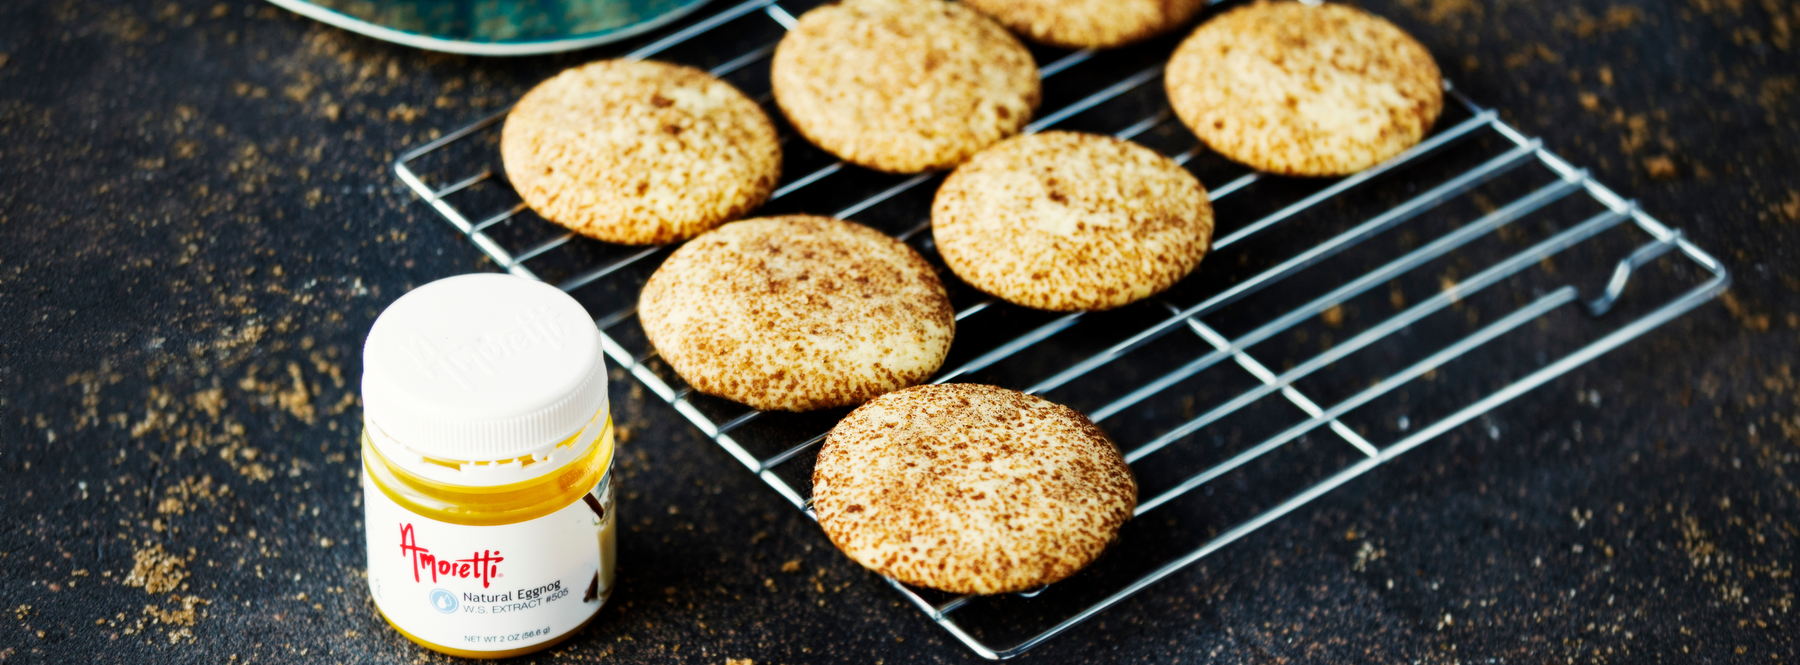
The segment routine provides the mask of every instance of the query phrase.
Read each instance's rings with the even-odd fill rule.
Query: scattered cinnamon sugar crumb
[[[216,387],[200,391],[190,396],[189,400],[197,408],[205,412],[212,420],[217,421],[225,405],[222,388]]]
[[[274,472],[264,465],[259,462],[253,462],[253,463],[239,467],[239,472],[254,481],[260,481],[265,482],[274,477]]]
[[[424,110],[419,107],[411,106],[403,103],[395,106],[387,111],[387,117],[389,121],[398,120],[410,124],[418,119],[424,114]]]
[[[1677,177],[1677,169],[1672,159],[1667,155],[1658,155],[1644,160],[1644,166],[1650,177],[1657,180],[1670,180]]]
[[[1643,114],[1632,114],[1628,116],[1616,110],[1614,115],[1613,122],[1625,125],[1628,132],[1620,137],[1621,145],[1621,151],[1628,155],[1635,153],[1649,143],[1651,137],[1647,117]]]
[[[801,569],[802,563],[800,559],[792,559],[782,564],[781,571],[785,573],[798,573]]]
[[[329,415],[339,415],[351,408],[356,406],[358,400],[357,395],[353,390],[345,393],[338,403],[332,406],[328,411]]]
[[[147,593],[159,594],[175,590],[189,574],[185,569],[186,560],[176,555],[165,552],[161,544],[155,544],[149,547],[138,549],[134,554],[134,566],[123,582],[126,586],[143,587]]]
[[[262,368],[255,364],[250,365],[238,383],[238,388],[252,395],[254,401],[267,405],[277,406],[305,424],[311,425],[316,422],[319,410],[312,401],[313,397],[321,394],[322,386],[315,382],[309,384],[299,363],[290,361],[286,365],[287,376],[285,381],[279,378],[264,380],[257,375]],[[323,373],[331,375],[334,383],[342,387],[341,368],[334,372],[331,365],[320,358],[314,358],[314,364]],[[337,406],[331,407],[329,415],[338,415],[346,403],[353,403],[355,398],[353,392],[347,392]]]
[[[1466,17],[1479,20],[1483,16],[1484,12],[1482,5],[1471,0],[1429,0],[1424,9],[1425,19],[1435,24],[1444,25],[1447,21],[1459,28],[1462,24],[1462,19]],[[1420,2],[1416,0],[1409,1],[1402,0],[1402,4],[1419,9]]]
[[[1380,559],[1387,554],[1384,548],[1377,547],[1372,541],[1364,540],[1356,553],[1351,569],[1361,573],[1366,570],[1370,562]]]
[[[212,476],[206,475],[199,478],[189,477],[169,487],[163,499],[157,506],[157,512],[161,514],[184,514],[195,509],[195,505],[201,498],[210,503],[216,502],[218,494],[229,492],[228,486],[220,486],[215,492]]]
[[[1344,314],[1342,305],[1334,305],[1320,313],[1321,318],[1326,325],[1332,328],[1338,328],[1343,324],[1344,318]]]
[[[1772,321],[1768,314],[1758,314],[1751,312],[1750,308],[1737,299],[1734,293],[1728,290],[1720,294],[1720,300],[1730,314],[1747,328],[1757,332],[1765,332],[1770,329]]]
[[[1612,31],[1626,29],[1643,20],[1644,15],[1641,9],[1626,5],[1614,5],[1608,9],[1605,18],[1605,30]]]
[[[1789,190],[1785,198],[1773,207],[1775,211],[1784,221],[1793,222],[1800,222],[1800,191]]]
[[[292,383],[290,389],[277,394],[278,401],[282,408],[288,411],[298,419],[308,424],[312,424],[315,419],[315,410],[311,402],[306,383],[298,363],[289,362],[287,367]]]
[[[181,626],[193,626],[200,615],[200,610],[196,609],[198,605],[207,605],[211,602],[196,596],[191,595],[184,597],[171,597],[171,599],[180,603],[180,609],[166,609],[152,605],[144,606],[144,612],[154,617],[159,623]]]

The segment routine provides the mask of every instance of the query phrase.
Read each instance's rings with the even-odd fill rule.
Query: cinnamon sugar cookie
[[[1180,119],[1217,153],[1263,171],[1284,175],[1325,176],[1353,174],[1403,152],[1423,139],[1443,107],[1442,75],[1428,51],[1409,35],[1386,20],[1338,3],[1309,6],[1297,2],[1261,0],[1206,21],[1176,49],[1167,66],[1165,80],[1169,99]]]
[[[645,284],[638,308],[644,330],[665,361],[696,390],[741,402],[762,410],[801,411],[861,403],[877,395],[917,384],[929,378],[944,360],[954,333],[954,311],[932,267],[908,246],[884,234],[857,224],[823,217],[796,215],[737,221],[692,240],[673,253]]]
[[[1048,132],[1009,139],[981,153],[952,173],[940,188],[933,203],[931,218],[936,245],[951,270],[972,286],[1013,303],[1034,308],[1061,311],[1111,309],[1142,299],[1173,285],[1197,266],[1210,246],[1214,216],[1205,190],[1191,174],[1167,157],[1133,143],[1104,136],[1067,132]]]
[[[586,236],[623,244],[658,244],[687,239],[757,208],[769,195],[780,176],[781,154],[774,126],[759,106],[730,85],[694,68],[648,61],[603,60],[565,71],[530,90],[507,116],[500,147],[507,176],[524,201],[543,217]]]
[[[956,593],[993,594],[1034,589],[1066,578],[1095,560],[1114,540],[1136,506],[1136,483],[1118,450],[1090,420],[1074,410],[1023,393],[974,383],[919,386],[879,397],[852,412],[829,432],[814,469],[812,505],[822,528],[837,547],[863,566],[906,583]]]
[[[776,101],[797,131],[809,141],[848,162],[883,171],[905,173],[953,167],[982,148],[1023,129],[1041,96],[1039,79],[1032,56],[1018,40],[988,18],[957,3],[938,0],[845,0],[806,12],[780,42],[773,57],[772,84]]]
[[[1206,0],[961,0],[966,4],[987,15],[1013,31],[1034,42],[1067,48],[1112,48],[1147,39],[1180,26],[1195,16],[1206,4]]]

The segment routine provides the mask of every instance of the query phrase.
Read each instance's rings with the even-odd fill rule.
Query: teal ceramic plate
[[[429,50],[480,55],[524,55],[565,51],[623,39],[656,28],[692,12],[709,0],[268,0],[274,4],[320,21],[379,39]]]

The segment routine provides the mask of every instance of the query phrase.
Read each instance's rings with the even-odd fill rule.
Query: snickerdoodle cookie
[[[848,162],[887,172],[908,173],[953,167],[984,147],[1020,131],[1027,123],[1040,98],[1040,80],[1031,54],[1017,39],[986,17],[958,3],[935,0],[844,0],[805,12],[777,46],[772,65],[772,85],[776,101],[797,131],[811,142]]]
[[[757,208],[769,195],[780,176],[781,152],[774,126],[759,106],[737,89],[697,69],[652,61],[603,60],[565,71],[531,89],[507,116],[500,147],[507,176],[526,204],[546,219],[602,241],[630,244],[658,244],[687,239]]]
[[[1167,66],[1165,80],[1169,99],[1179,117],[1212,149],[1228,158],[1270,173],[1305,176],[1347,175],[1372,166],[1409,149],[1425,136],[1443,107],[1443,84],[1440,72],[1428,51],[1409,35],[1386,20],[1335,2],[1311,7],[1297,2],[1260,0],[1208,20],[1178,47]]]
[[[1147,39],[1180,26],[1192,18],[1207,4],[1205,0],[961,0],[966,4],[992,17],[1001,24],[1035,42],[1068,48],[1111,48]]]
[[[1007,140],[979,154],[952,173],[936,194],[930,219],[938,250],[954,273],[974,287],[1012,303],[1039,309],[1062,311],[1112,309],[1168,289],[1197,266],[1210,246],[1214,220],[1208,196],[1198,180],[1173,160],[1140,145],[1110,137],[1069,132],[1047,132]]]
[[[1136,482],[1118,450],[1088,418],[1071,409],[1020,392],[976,384],[943,384],[916,387],[878,397],[852,412],[829,432],[814,469],[812,504],[820,524],[834,544],[861,565],[909,584],[958,593],[993,594],[1034,589],[1066,578],[1095,560],[1116,537],[1136,506]]]
[[[954,333],[954,313],[944,288],[930,264],[904,243],[862,225],[823,217],[796,215],[733,222],[686,243],[658,268],[644,287],[638,308],[644,330],[665,361],[696,390],[741,402],[762,410],[802,411],[861,403],[877,395],[917,384],[929,378],[944,361]]]

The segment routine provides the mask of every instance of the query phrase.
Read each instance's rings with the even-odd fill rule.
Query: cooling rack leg
[[[1678,230],[1672,233],[1670,238],[1656,240],[1639,247],[1629,256],[1619,261],[1611,278],[1602,295],[1586,303],[1587,308],[1591,316],[1602,316],[1611,310],[1621,296],[1631,277],[1636,269],[1679,247],[1679,242],[1682,238],[1682,233]]]
[[[1594,342],[1478,401],[1383,450],[1381,457],[1383,461],[1389,460],[1475,417],[1488,412],[1510,400],[1583,364],[1714,298],[1730,284],[1730,273],[1721,271],[1705,283],[1687,292],[1680,298]]]

